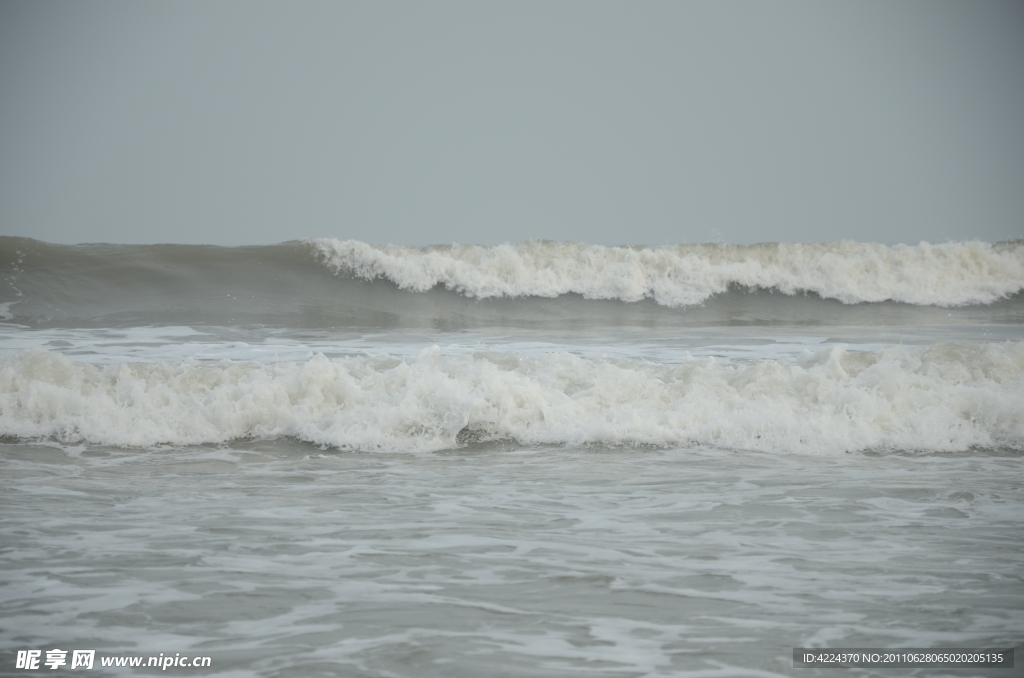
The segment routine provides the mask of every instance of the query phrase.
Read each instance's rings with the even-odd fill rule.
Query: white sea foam
[[[475,298],[530,296],[553,297],[573,292],[593,299],[618,299],[630,302],[652,297],[658,304],[675,307],[699,304],[733,285],[776,290],[788,294],[811,292],[847,303],[894,301],[920,305],[954,306],[991,303],[1024,290],[1024,245],[1018,242],[999,245],[977,242],[885,246],[880,244],[852,242],[806,244],[716,245],[684,245],[657,247],[606,247],[588,244],[535,241],[491,247],[455,245],[421,249],[394,245],[380,246],[349,240],[322,239],[311,241],[321,259],[334,270],[368,279],[385,278],[406,290],[421,291],[440,285]]]
[[[0,435],[133,446],[222,442],[237,438],[287,436],[343,449],[421,451],[451,448],[466,440],[511,439],[527,444],[644,444],[667,446],[702,444],[765,451],[819,453],[872,449],[964,450],[974,446],[1024,448],[1024,342],[996,344],[939,343],[927,348],[855,352],[836,347],[805,355],[796,363],[767,360],[723,364],[707,359],[664,365],[554,353],[539,355],[485,352],[444,356],[436,346],[410,358],[371,356],[329,359],[320,354],[305,363],[197,362],[96,365],[75,362],[59,354],[35,348],[0,363]]]

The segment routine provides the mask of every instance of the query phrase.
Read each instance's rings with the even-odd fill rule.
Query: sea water
[[[0,237],[0,420],[2,673],[13,673],[18,649],[96,649],[97,656],[174,654],[211,656],[211,668],[168,671],[246,676],[720,676],[831,675],[834,671],[792,668],[793,647],[1019,647],[1024,616],[1024,243],[887,246],[864,243],[639,248],[534,242],[496,247],[384,247],[329,240],[240,248],[169,246],[60,246]]]

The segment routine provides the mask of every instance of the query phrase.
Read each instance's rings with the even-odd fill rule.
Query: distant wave
[[[353,240],[311,239],[321,260],[332,269],[366,279],[384,278],[409,291],[425,291],[439,285],[474,298],[537,296],[550,298],[574,292],[590,299],[617,299],[632,303],[649,297],[662,306],[681,307],[700,304],[714,295],[724,293],[733,285],[777,291],[790,295],[807,291],[848,304],[890,301],[945,307],[992,303],[1024,290],[1024,242],[993,244],[979,242],[887,246],[849,241],[811,244],[709,245],[684,245],[653,247],[606,247],[586,244],[534,241],[496,246],[451,245],[422,248],[372,245]]]
[[[494,247],[451,245],[418,249],[333,240],[297,241],[275,245],[232,248],[196,245],[56,245],[0,235],[0,322],[30,326],[221,325],[339,328],[412,328],[639,326],[687,327],[722,324],[963,324],[1024,323],[1024,242],[894,246],[847,242],[807,245],[768,244],[752,246],[694,245],[635,248],[535,241]]]
[[[350,450],[427,451],[457,447],[466,441],[513,440],[523,444],[705,446],[773,452],[824,453],[876,449],[951,451],[1000,446],[1024,450],[1024,342],[1001,344],[938,343],[926,349],[849,352],[840,348],[805,354],[798,364],[769,360],[722,364],[710,359],[669,366],[608,359],[589,359],[563,353],[528,356],[506,353],[444,356],[435,346],[410,359],[375,356],[332,360],[320,355],[304,363],[261,364],[242,362],[133,363],[99,366],[75,362],[60,354],[34,349],[0,362],[0,435],[128,446],[217,443],[239,438],[284,436]]]

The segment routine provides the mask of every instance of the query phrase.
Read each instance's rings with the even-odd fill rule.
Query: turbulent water
[[[1024,623],[1024,542],[1018,532],[1024,504],[1024,242],[896,246],[856,243],[611,247],[538,241],[494,247],[449,245],[419,249],[320,239],[260,247],[57,245],[0,236],[0,432],[3,454],[3,647],[10,651],[66,645],[111,653],[205,651],[224,675],[488,675],[559,676],[792,675],[792,646],[1017,646]]]

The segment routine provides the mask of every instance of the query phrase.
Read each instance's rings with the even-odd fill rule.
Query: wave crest
[[[461,245],[416,248],[390,245],[380,246],[351,240],[321,239],[311,241],[320,259],[336,273],[346,273],[365,279],[385,278],[405,290],[423,292],[439,285],[474,298],[535,296],[554,297],[574,292],[590,299],[618,299],[629,303],[650,297],[662,306],[679,307],[701,304],[711,296],[726,292],[731,285],[778,291],[788,295],[809,292],[848,303],[895,301],[918,305],[957,306],[992,303],[1024,290],[1024,244],[1015,242],[996,245],[980,242],[889,246],[849,241],[811,244],[709,245],[684,245],[653,247],[607,247],[586,244],[533,241],[492,247]]]
[[[215,443],[240,438],[286,436],[346,450],[427,451],[458,447],[461,441],[511,439],[523,444],[707,446],[775,452],[829,453],[873,449],[961,451],[974,447],[1024,448],[1024,342],[1003,344],[937,344],[926,349],[852,353],[840,348],[805,354],[797,364],[774,360],[722,364],[710,359],[669,366],[553,353],[532,357],[509,353],[444,356],[435,346],[406,361],[391,357],[328,359],[321,354],[304,363],[261,364],[242,362],[137,363],[97,366],[74,362],[59,354],[36,348],[0,363],[0,435],[128,446]]]

